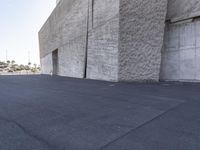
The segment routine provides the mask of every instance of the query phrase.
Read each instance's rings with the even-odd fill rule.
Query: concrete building
[[[72,77],[112,81],[148,81],[171,80],[200,80],[200,50],[198,40],[200,37],[200,23],[198,17],[200,14],[200,2],[197,0],[110,0],[60,0],[56,7],[42,28],[39,33],[40,49],[41,65],[43,74],[53,74]]]
[[[56,4],[58,4],[60,0],[56,0]]]
[[[160,77],[162,80],[187,81],[200,81],[200,18],[200,0],[168,0],[168,12],[166,20],[165,36],[165,40],[162,53],[162,58],[161,73]]]

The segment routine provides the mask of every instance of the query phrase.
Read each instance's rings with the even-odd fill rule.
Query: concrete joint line
[[[87,68],[88,58],[87,60],[88,54],[88,40],[89,36],[88,38],[89,34],[89,21],[90,17],[89,19],[90,12],[89,14],[90,10],[89,12],[90,8],[89,10],[90,6],[89,8],[90,4],[90,1],[88,0],[88,8],[87,12],[88,10],[87,15],[87,24],[86,37],[86,41],[85,56],[85,63],[84,74],[84,78],[87,78]]]
[[[92,28],[93,30],[94,22],[94,0],[92,0]]]
[[[20,124],[17,122],[13,120],[7,119],[1,116],[0,115],[0,120],[5,121],[5,122],[10,123],[15,125],[25,133],[25,134],[39,142],[42,143],[48,147],[49,149],[50,150],[52,149],[52,150],[55,148],[52,144],[51,146],[50,143],[49,143],[45,140],[35,135],[34,135],[31,133]],[[51,147],[54,147],[53,149]]]
[[[157,116],[150,120],[144,123],[133,129],[132,129],[126,133],[124,135],[120,136],[112,141],[111,141],[100,148],[99,150],[103,150],[112,144],[127,136],[131,133],[139,129],[152,122],[156,120],[162,116],[170,112],[171,111],[172,111],[185,104],[187,102],[184,102],[176,106],[171,108],[172,109],[169,109],[166,111]]]

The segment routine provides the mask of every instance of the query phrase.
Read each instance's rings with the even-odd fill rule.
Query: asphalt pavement
[[[118,83],[70,78],[63,77],[39,75],[31,76],[0,76],[0,150],[200,150],[200,84],[196,83],[162,82],[160,83]]]

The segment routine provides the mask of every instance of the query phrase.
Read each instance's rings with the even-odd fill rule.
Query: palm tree
[[[7,62],[8,66],[10,63],[10,61],[8,59]]]
[[[11,62],[12,65],[16,63],[15,62],[13,59]]]
[[[25,66],[21,64],[19,67],[20,67],[20,70],[25,70]]]
[[[36,69],[37,68],[37,64],[34,64],[34,68]]]

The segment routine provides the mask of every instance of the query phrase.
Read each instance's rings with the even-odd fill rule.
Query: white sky
[[[6,49],[7,51],[7,56],[8,60],[14,60],[20,64],[28,64],[28,54],[30,51],[30,59],[32,64],[34,63],[39,64],[39,51],[38,32],[49,16],[53,10],[56,4],[56,0],[0,0],[1,4],[0,5],[0,55],[0,61],[6,61]]]

